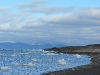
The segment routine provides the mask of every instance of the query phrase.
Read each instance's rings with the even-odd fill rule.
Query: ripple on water
[[[17,74],[22,75],[42,75],[40,74],[45,73],[53,71],[57,71],[62,70],[68,68],[72,68],[78,66],[89,64],[91,63],[90,58],[90,57],[86,55],[72,54],[57,54],[56,52],[52,51],[51,52],[42,50],[38,49],[40,50],[20,50],[16,51],[18,50],[14,51],[16,50],[12,51],[14,50],[6,51],[2,51],[1,49],[0,54],[4,55],[2,56],[0,56],[0,74],[5,75],[19,75]]]

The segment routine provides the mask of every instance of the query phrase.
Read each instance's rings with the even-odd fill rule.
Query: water
[[[52,52],[46,51],[40,49],[38,50],[0,50],[0,75],[40,75],[44,73],[47,73],[53,71],[57,71],[62,70],[68,68],[72,68],[78,66],[89,64],[91,63],[90,58],[90,57],[86,55],[70,54],[66,54],[60,53],[62,54],[57,54],[56,52]],[[6,70],[4,67],[7,67]],[[2,68],[3,67],[3,70]]]

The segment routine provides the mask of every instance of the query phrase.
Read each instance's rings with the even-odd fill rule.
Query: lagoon
[[[85,55],[73,54],[67,54],[59,53],[59,54],[53,51],[45,51],[41,49],[36,49],[38,50],[32,49],[34,50],[0,50],[0,75],[19,75],[17,74],[22,75],[40,75],[44,73],[52,72],[53,71],[57,71],[69,68],[73,68],[79,66],[86,65],[91,63],[91,59],[90,56]]]

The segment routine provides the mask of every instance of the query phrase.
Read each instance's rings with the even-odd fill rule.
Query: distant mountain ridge
[[[9,42],[1,42],[0,45],[0,49],[43,49],[47,48],[60,47],[64,47],[66,45],[60,44],[41,44],[37,43],[32,45],[33,44],[28,44],[20,42],[15,42],[17,43],[13,42],[15,43]]]

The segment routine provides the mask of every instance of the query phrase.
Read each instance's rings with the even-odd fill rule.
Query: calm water
[[[89,64],[91,63],[90,58],[90,57],[86,55],[70,54],[58,54],[55,52],[50,52],[39,49],[40,50],[0,50],[0,75],[41,75],[43,73],[47,73],[53,71],[62,70],[68,68],[72,68],[78,66]]]

